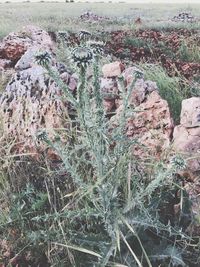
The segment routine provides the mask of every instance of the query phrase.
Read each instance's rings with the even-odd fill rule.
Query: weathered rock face
[[[198,97],[191,97],[193,98],[183,100],[182,103],[182,108],[181,113],[180,124],[186,127],[193,127],[198,126],[198,125],[200,122],[200,98]]]
[[[137,107],[133,111],[133,115],[128,118],[126,126],[126,135],[130,138],[137,138],[139,142],[143,147],[140,146],[134,147],[134,154],[141,157],[146,156],[150,154],[155,156],[159,156],[162,151],[169,146],[172,132],[173,128],[173,121],[171,117],[167,101],[163,100],[159,95],[155,87],[154,91],[146,92],[140,100],[141,102],[137,102]],[[122,107],[121,105],[117,110],[117,114],[111,118],[112,127],[117,127]],[[139,80],[140,88],[141,92],[145,92],[146,88],[148,88],[147,84],[143,81]],[[135,101],[133,93],[132,99],[133,103]],[[139,93],[139,87],[136,87],[138,91]]]
[[[41,66],[36,66],[20,72],[17,72],[7,86],[0,99],[1,106],[0,110],[2,121],[4,135],[7,137],[15,138],[17,144],[15,148],[15,152],[22,153],[26,152],[29,153],[37,153],[37,144],[36,139],[38,130],[45,129],[50,136],[54,134],[54,129],[65,125],[64,120],[67,115],[67,103],[64,103],[61,98],[62,92],[49,77],[45,75],[45,71]]]
[[[113,109],[117,109],[115,107],[115,100],[111,99],[104,99],[103,101],[103,105],[106,113],[107,113],[111,112]]]
[[[53,49],[54,45],[52,40],[48,33],[38,27],[32,26],[27,26],[23,28],[23,30],[17,33],[11,33],[6,37],[5,37],[0,45],[0,58],[11,60],[15,64],[27,50],[29,48],[35,46],[42,48],[45,48],[45,50],[49,50]]]
[[[146,101],[138,106],[137,110],[141,110],[141,112],[137,112],[134,116],[134,119],[130,118],[127,125],[127,136],[132,137],[138,137],[141,144],[144,145],[151,155],[159,156],[162,151],[167,148],[170,144],[170,140],[173,128],[173,122],[171,118],[167,101],[163,100],[159,95],[157,91],[153,91],[148,97],[147,95]]]
[[[134,87],[131,94],[129,102],[130,102],[131,106],[137,106],[141,104],[146,98],[147,95],[152,92],[158,90],[156,83],[151,81],[144,81],[144,79],[138,79],[135,83]]]
[[[2,72],[0,69],[0,90],[1,94],[2,92],[6,87],[11,78],[14,73],[14,70],[12,69],[8,69],[4,70],[3,68]]]
[[[119,92],[117,79],[116,77],[106,78],[102,77],[100,81],[100,87],[103,98],[103,102],[106,113],[108,113],[112,111],[114,109],[116,109],[115,104],[116,98],[117,100],[119,96]],[[103,69],[108,68],[108,66],[109,64],[105,65],[104,65]]]
[[[35,64],[36,66],[34,58],[37,53],[39,53],[40,49],[39,47],[31,47],[27,49],[27,50],[18,61],[15,66],[15,69],[19,71],[19,70],[23,70],[33,67]]]
[[[6,59],[1,59],[0,57],[0,71],[2,71],[7,68],[11,66],[12,64],[12,62],[10,60]]]
[[[143,75],[142,71],[139,68],[135,67],[128,67],[130,68],[126,68],[123,72],[122,75],[125,81],[125,85],[127,86],[131,85],[132,82],[135,78],[136,73],[140,73],[141,74],[141,78],[144,78]]]
[[[18,33],[11,33],[5,38],[0,46],[0,65],[4,71],[5,64],[15,65],[13,77],[7,85],[4,91],[0,97],[0,115],[2,119],[2,125],[5,138],[10,138],[16,142],[13,148],[14,153],[29,153],[37,155],[41,152],[45,150],[45,146],[37,140],[38,131],[43,129],[48,133],[50,138],[55,134],[55,129],[67,127],[65,119],[68,113],[68,103],[62,99],[62,89],[58,88],[55,82],[49,77],[44,69],[36,64],[35,59],[35,55],[44,51],[48,51],[51,56],[52,65],[55,71],[58,71],[63,82],[67,84],[72,91],[76,90],[77,84],[77,78],[69,73],[63,65],[57,63],[53,54],[54,48],[54,44],[48,33],[37,27],[28,26]]]
[[[200,98],[198,97],[191,97],[193,98],[183,100],[182,105],[182,107],[180,125],[179,125],[175,127],[173,136],[174,142],[174,148],[177,152],[182,153],[184,154],[186,158],[192,157],[194,159],[187,160],[188,168],[192,170],[192,171],[196,171],[200,170],[200,156],[199,152],[200,146]]]
[[[100,85],[102,94],[105,100],[106,99],[113,99],[117,97],[118,95],[118,84],[116,79],[114,78],[101,78],[101,83]]]
[[[1,57],[14,61],[17,61],[25,52],[28,48],[30,44],[30,39],[28,38],[27,37],[21,40],[22,39],[17,39],[17,37],[15,36],[7,36],[3,41],[3,43],[0,48],[0,51]]]
[[[113,63],[104,65],[103,69],[104,71],[104,75],[112,76],[113,77],[105,78],[101,78],[100,88],[104,99],[104,105],[106,112],[109,112],[119,107],[122,103],[121,99],[120,98],[120,93],[121,89],[118,81],[116,76],[113,76],[114,74],[118,76],[121,75],[124,79],[125,87],[126,91],[130,85],[135,81],[134,88],[131,95],[129,100],[129,104],[132,106],[137,106],[142,103],[145,99],[147,94],[148,94],[154,91],[154,90],[158,90],[156,83],[151,81],[146,81],[145,82],[143,78],[138,79],[138,77],[136,80],[136,76],[139,72],[141,77],[143,77],[143,74],[140,69],[139,69],[135,67],[130,67],[126,69],[122,72],[120,65],[122,63],[118,62],[114,62],[114,65]],[[110,75],[105,71],[106,69],[110,71]],[[113,68],[113,74],[111,74],[112,70]],[[118,66],[118,71],[117,69]]]
[[[102,69],[104,79],[105,78],[110,78],[119,76],[125,68],[123,64],[120,62],[117,61],[112,63],[106,64],[104,65]]]
[[[65,70],[60,76],[60,77],[64,83],[68,85],[68,86],[71,91],[75,91],[77,87],[78,82],[78,78],[76,77],[74,76],[76,75],[71,75]]]
[[[116,78],[101,78],[100,89],[101,87],[101,92],[103,96],[103,103],[106,113],[111,112],[114,108],[115,110],[115,101],[117,97],[118,99],[119,93],[118,88],[118,84]]]
[[[135,67],[126,68],[124,72],[120,62],[116,62],[104,65],[102,71],[105,78],[101,78],[101,90],[104,97],[104,106],[106,112],[115,111],[117,114],[110,118],[111,129],[112,129],[118,126],[123,104],[120,95],[120,86],[117,80],[117,76],[121,75],[124,79],[125,85],[125,90],[127,90],[133,82],[133,88],[129,100],[129,105],[133,112],[131,116],[127,119],[126,130],[126,135],[130,138],[137,138],[143,147],[143,150],[140,146],[134,147],[134,154],[142,157],[150,154],[152,155],[159,156],[162,151],[170,145],[171,137],[173,129],[173,121],[170,114],[168,103],[159,96],[158,89],[156,83],[151,81],[145,81],[141,70]]]

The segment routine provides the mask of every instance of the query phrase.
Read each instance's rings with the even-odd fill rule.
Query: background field
[[[134,19],[140,16],[143,21],[143,27],[167,27],[171,26],[179,27],[183,26],[179,23],[173,23],[169,20],[180,12],[185,11],[191,12],[194,16],[198,16],[200,13],[200,4],[166,4],[141,4],[107,3],[37,3],[0,3],[0,38],[1,38],[10,32],[18,30],[28,24],[32,24],[40,26],[47,30],[69,30],[78,31],[80,28],[89,27],[94,30],[106,30],[112,30],[121,28],[124,29],[133,27]],[[99,15],[109,16],[110,17],[115,18],[115,20],[105,25],[104,23],[85,24],[76,20],[81,14],[88,10],[90,10]],[[191,28],[199,28],[199,23],[193,23],[195,24],[184,25],[184,27]]]

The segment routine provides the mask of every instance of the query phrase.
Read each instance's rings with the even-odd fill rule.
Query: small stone
[[[101,78],[100,89],[101,87],[101,92],[103,96],[104,99],[115,99],[118,95],[118,86],[117,82],[115,78]]]
[[[105,99],[103,102],[103,105],[106,113],[111,112],[115,105],[115,100],[109,100]]]
[[[105,78],[109,78],[116,77],[120,76],[122,72],[125,68],[123,64],[121,62],[117,61],[112,63],[106,64],[102,67],[103,77]]]
[[[191,97],[193,98],[185,99],[182,102],[182,106],[181,115],[180,124],[186,126],[186,127],[190,126],[196,126],[198,123],[198,117],[200,113],[200,97]]]
[[[122,75],[123,75],[125,82],[126,86],[129,86],[133,81],[136,77],[135,78],[136,73],[141,73],[142,75],[141,79],[142,77],[143,79],[143,75],[144,76],[142,72],[139,68],[135,67],[130,67],[126,69],[125,69]]]

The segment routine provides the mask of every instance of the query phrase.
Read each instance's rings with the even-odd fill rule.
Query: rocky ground
[[[184,60],[180,58],[179,51],[181,44],[182,40],[195,36],[196,42],[199,47],[200,41],[197,31],[192,31],[184,29],[176,30],[169,29],[164,31],[148,30],[139,30],[135,32],[130,31],[124,32],[125,31],[112,32],[108,42],[107,43],[107,47],[108,51],[117,57],[123,60],[127,58],[133,62],[145,62],[154,63],[161,62],[162,66],[166,69],[169,75],[176,75],[180,74],[187,78],[187,79],[194,78],[194,76],[199,76],[200,72],[200,62],[184,62]],[[137,40],[138,44],[130,41],[135,38]]]

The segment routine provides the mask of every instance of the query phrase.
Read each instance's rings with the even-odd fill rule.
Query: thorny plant
[[[119,77],[120,95],[123,103],[118,126],[114,129],[110,129],[110,125],[103,106],[103,99],[100,88],[100,64],[102,48],[97,44],[98,50],[93,44],[91,49],[85,45],[74,49],[72,55],[75,64],[79,75],[79,82],[76,96],[73,95],[67,86],[60,78],[58,73],[51,67],[50,56],[46,53],[37,57],[37,62],[44,67],[62,90],[66,98],[76,110],[76,116],[71,119],[76,131],[64,146],[59,136],[53,141],[49,139],[45,131],[38,134],[38,138],[54,149],[61,159],[63,168],[66,172],[66,183],[70,182],[73,189],[70,193],[57,187],[56,198],[46,182],[47,193],[37,192],[30,186],[17,195],[13,196],[7,222],[2,223],[0,229],[7,232],[16,227],[24,238],[17,242],[21,249],[27,246],[32,249],[39,246],[46,254],[51,266],[132,266],[149,266],[187,266],[183,251],[191,240],[184,232],[183,226],[184,214],[190,214],[190,210],[184,210],[188,201],[187,195],[176,178],[177,169],[184,165],[180,158],[175,158],[168,164],[161,161],[157,162],[152,159],[140,160],[135,157],[132,152],[134,146],[139,145],[137,139],[128,139],[125,134],[126,120],[130,112],[134,112],[129,105],[129,99],[135,83],[140,74],[138,72],[129,88],[125,88],[125,83],[123,77]],[[181,191],[184,197],[181,201],[185,203],[180,213],[181,219],[168,213],[172,206],[181,200],[177,196],[177,191]],[[93,81],[92,86],[87,80],[88,68],[93,69]],[[73,129],[66,129],[67,132]]]

